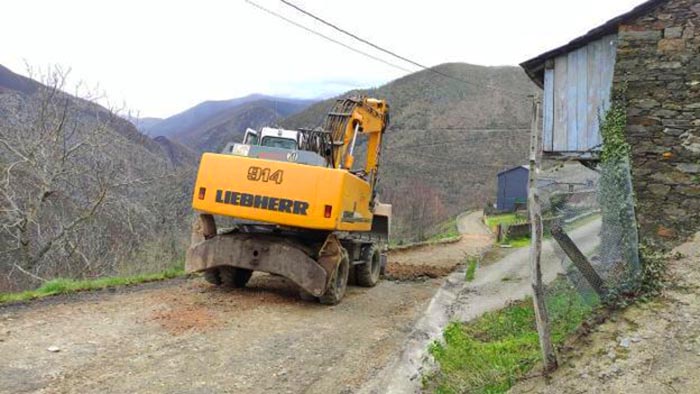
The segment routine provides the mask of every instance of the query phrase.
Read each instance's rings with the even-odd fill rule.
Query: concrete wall
[[[696,0],[672,0],[649,14],[620,27],[614,85],[619,86],[625,81],[628,85],[628,140],[632,147],[633,173],[641,238],[653,237],[673,244],[700,229],[700,3]]]

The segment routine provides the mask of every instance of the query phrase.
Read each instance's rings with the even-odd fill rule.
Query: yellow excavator
[[[389,105],[383,100],[358,97],[338,100],[327,115],[323,128],[292,130],[265,128],[259,131],[247,129],[242,143],[229,143],[221,154],[205,153],[201,159],[191,205],[198,214],[193,224],[192,241],[186,256],[186,272],[203,272],[207,282],[228,287],[244,287],[255,270],[286,277],[297,285],[303,299],[317,299],[324,304],[335,305],[343,298],[349,282],[366,287],[376,286],[385,265],[392,206],[379,202],[375,191],[383,136],[389,121]],[[231,226],[218,229],[214,216]]]

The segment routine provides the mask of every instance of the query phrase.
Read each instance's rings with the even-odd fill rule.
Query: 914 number
[[[248,171],[247,179],[253,181],[269,182],[273,182],[280,185],[283,181],[283,170],[277,170],[273,172],[271,168],[266,168],[251,166]]]

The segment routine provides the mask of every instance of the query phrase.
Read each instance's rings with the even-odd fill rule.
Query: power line
[[[431,147],[452,146],[461,146],[460,143],[471,142],[482,139],[478,136],[472,135],[467,135],[462,137],[454,139],[442,141],[438,141],[426,143],[416,144],[410,144],[395,146],[388,146],[383,149],[391,150],[418,149],[422,149]],[[513,130],[508,130],[508,132],[522,133],[528,129],[511,129]],[[500,132],[506,132],[505,130]]]
[[[400,131],[404,132],[409,131],[420,131],[424,132],[437,131],[456,131],[479,132],[485,132],[489,133],[500,132],[525,131],[529,131],[530,129],[525,127],[515,128],[484,128],[462,127],[456,127],[437,127],[415,128],[399,128],[389,127],[389,131]]]
[[[295,26],[315,35],[334,43],[354,52],[372,59],[403,71],[411,73],[412,71],[400,66],[377,57],[348,45],[307,27],[271,10],[264,7],[250,0],[244,0],[249,4],[269,14],[285,21]]]
[[[484,85],[469,81],[449,75],[397,54],[393,51],[384,48],[358,36],[310,12],[305,10],[298,6],[286,0],[279,0],[284,4],[336,30],[356,40],[394,57],[418,67],[446,78],[454,80],[474,86],[493,89],[520,95],[530,96],[532,93],[504,89],[490,85]]]

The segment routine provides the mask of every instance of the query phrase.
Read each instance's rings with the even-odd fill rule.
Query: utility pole
[[[558,364],[555,352],[551,340],[550,324],[545,301],[545,291],[542,278],[541,262],[543,227],[541,208],[537,186],[537,176],[539,171],[540,143],[539,124],[540,100],[536,95],[533,99],[533,113],[532,117],[529,166],[529,191],[528,195],[529,213],[531,225],[531,247],[530,252],[531,274],[531,283],[533,291],[533,299],[536,323],[543,359],[545,376],[558,368]]]

